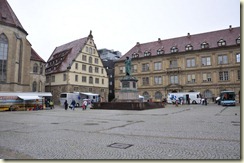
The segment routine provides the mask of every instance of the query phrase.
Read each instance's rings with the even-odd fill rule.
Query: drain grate
[[[53,123],[50,124],[60,124],[55,122]]]
[[[130,144],[126,144],[120,143],[114,143],[107,146],[109,147],[122,149],[126,149],[134,145]]]

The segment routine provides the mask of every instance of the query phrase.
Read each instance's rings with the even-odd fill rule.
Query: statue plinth
[[[127,76],[129,75],[125,76],[121,79],[120,78],[121,84],[121,90],[119,92],[119,97],[117,101],[120,102],[137,102],[141,101],[139,99],[139,93],[137,89],[137,83],[138,81],[135,77],[131,76]]]

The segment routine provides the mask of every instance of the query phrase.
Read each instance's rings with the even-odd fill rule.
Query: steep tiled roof
[[[36,61],[42,62],[45,63],[45,62],[36,52],[32,47],[31,50],[31,58],[29,59]]]
[[[15,14],[7,1],[8,0],[0,0],[0,24],[6,25],[7,26],[11,26],[19,29],[27,35],[29,34],[25,31],[20,22]]]
[[[46,73],[46,74],[55,73],[59,72],[66,71],[68,66],[70,66],[79,53],[83,48],[88,39],[88,37],[85,37],[60,46],[55,48],[54,52],[52,54],[48,60],[47,62]]]
[[[226,46],[236,45],[236,39],[241,36],[240,35],[240,27],[232,28],[231,25],[229,29],[228,29],[210,32],[199,34],[194,35],[190,35],[190,34],[186,36],[168,39],[164,40],[160,40],[160,39],[157,41],[140,44],[138,43],[117,61],[125,60],[128,55],[131,59],[132,58],[132,54],[137,53],[138,56],[139,54],[139,58],[144,57],[144,52],[148,51],[149,52],[151,53],[151,56],[156,56],[159,49],[162,49],[165,53],[161,55],[168,55],[172,54],[170,49],[175,46],[178,50],[178,52],[185,52],[186,50],[186,46],[190,44],[193,48],[193,50],[201,50],[201,44],[205,42],[208,43],[210,49],[213,48],[217,48],[218,46],[217,42],[222,39],[226,42]]]

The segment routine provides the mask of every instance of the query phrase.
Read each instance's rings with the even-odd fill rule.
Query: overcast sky
[[[240,26],[240,0],[7,0],[24,28],[28,33],[27,39],[31,42],[33,48],[46,62],[56,47],[75,40],[81,38],[87,37],[91,29],[98,50],[104,48],[120,51],[123,55],[127,52],[138,42],[143,43],[155,41],[159,38],[162,40],[171,38],[184,36],[188,33],[195,34],[224,29],[228,28],[229,26],[236,27]]]

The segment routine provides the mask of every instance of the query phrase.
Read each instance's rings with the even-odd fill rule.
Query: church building
[[[8,0],[0,0],[0,92],[35,92],[41,92],[45,91],[45,74],[43,70],[45,66],[45,61],[35,52],[27,38],[28,33],[23,27],[15,14],[7,1]]]

